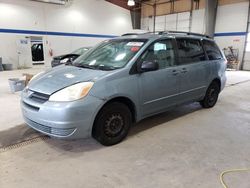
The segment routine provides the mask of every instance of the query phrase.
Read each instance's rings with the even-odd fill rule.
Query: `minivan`
[[[74,61],[72,65],[62,65],[36,75],[22,92],[21,104],[24,120],[28,125],[36,130],[52,137],[73,139],[80,138],[93,137],[102,144],[107,146],[117,144],[126,137],[132,124],[145,118],[165,111],[176,106],[192,102],[199,102],[203,108],[211,108],[216,104],[219,94],[225,86],[226,78],[225,73],[227,60],[214,41],[207,36],[193,33],[177,32],[158,32],[160,33],[128,34],[102,42]]]

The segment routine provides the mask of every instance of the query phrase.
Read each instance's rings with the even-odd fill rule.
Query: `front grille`
[[[26,121],[28,125],[37,130],[51,135],[60,136],[68,136],[74,132],[75,130],[75,128],[71,128],[65,129],[54,128],[42,125],[31,120],[27,118],[25,118]]]
[[[28,97],[31,99],[39,103],[44,103],[49,100],[49,98],[50,96],[46,94],[36,92],[32,91],[33,93]]]

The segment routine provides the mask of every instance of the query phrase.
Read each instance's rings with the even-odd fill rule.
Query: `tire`
[[[200,103],[203,108],[210,108],[214,107],[217,102],[220,91],[220,87],[218,83],[216,82],[212,82],[208,88],[206,92],[206,94],[204,98]]]
[[[122,141],[127,135],[129,131],[130,127],[132,123],[132,117],[131,113],[129,109],[125,104],[117,102],[113,102],[103,107],[96,117],[92,133],[92,136],[99,142],[103,145],[108,146],[114,145]]]

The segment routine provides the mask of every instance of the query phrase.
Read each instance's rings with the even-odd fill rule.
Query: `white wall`
[[[219,6],[217,12],[217,16],[215,29],[215,33],[229,33],[242,32],[246,32],[247,27],[248,9],[249,2],[244,2],[240,3],[232,4],[229,5]],[[233,46],[233,48],[238,49],[239,49],[239,60],[242,61],[242,57],[243,55],[246,38],[246,35],[240,35],[236,36],[221,36],[215,37],[216,42],[217,42],[221,49],[222,49],[229,46]]]
[[[119,7],[103,0],[74,0],[72,6],[66,6],[54,5],[23,0],[0,0],[0,29],[13,29],[62,32],[71,33],[81,33],[107,35],[119,35],[131,31],[132,27],[130,12],[127,10]],[[45,48],[45,58],[47,66],[50,62],[51,58],[48,51],[52,48],[54,55],[57,55],[70,52],[79,47],[86,46],[92,46],[101,41],[107,38],[83,37],[61,36],[43,35]],[[3,58],[3,63],[12,63],[17,67],[18,53],[20,47],[19,43],[20,39],[25,39],[26,36],[32,36],[28,34],[14,34],[0,33],[0,54]],[[29,55],[21,55],[23,59],[21,63],[30,66],[31,64],[30,52]]]
[[[203,33],[201,34],[205,33],[205,9],[200,9],[196,10],[193,10],[192,15],[191,31],[192,32],[199,33]]]

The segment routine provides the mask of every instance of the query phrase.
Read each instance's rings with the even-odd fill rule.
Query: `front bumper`
[[[21,107],[24,119],[27,125],[40,132],[53,137],[74,139],[77,138],[85,138],[91,136],[91,132],[93,123],[96,115],[103,103],[102,100],[92,96],[87,96],[83,99],[71,102],[53,102],[47,101],[43,103],[36,101],[32,100],[25,92],[22,92]]]

